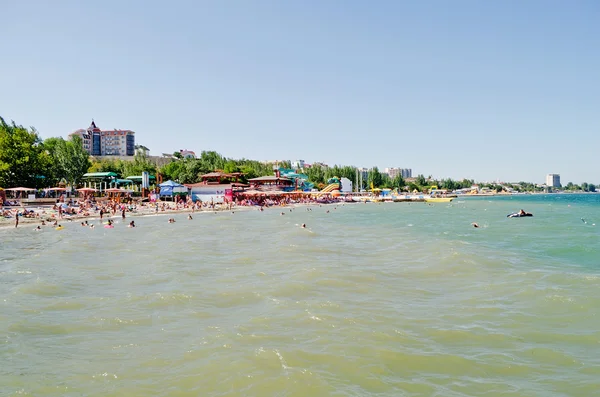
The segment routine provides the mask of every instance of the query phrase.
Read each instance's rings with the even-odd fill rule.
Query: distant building
[[[412,169],[396,168],[385,168],[385,173],[388,174],[391,179],[395,179],[398,175],[402,176],[404,179],[413,177],[412,176]]]
[[[194,151],[190,151],[186,149],[179,151],[183,159],[195,159],[196,157],[196,155]]]
[[[305,161],[303,160],[296,160],[291,162],[291,165],[293,169],[304,169],[305,167]]]
[[[561,187],[560,179],[560,175],[558,174],[547,174],[546,179],[546,186],[556,188]]]
[[[150,151],[149,148],[148,148],[143,145],[135,145],[135,154],[138,155],[145,156],[145,157],[149,156]]]
[[[135,152],[135,132],[130,130],[102,130],[98,128],[93,120],[88,129],[79,129],[70,134],[69,137],[78,136],[83,140],[83,147],[91,156],[134,156]]]

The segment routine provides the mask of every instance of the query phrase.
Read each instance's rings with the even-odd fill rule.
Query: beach
[[[171,215],[177,222],[169,225],[164,216],[136,217],[135,230],[118,223],[114,229],[88,229],[70,221],[61,232],[50,228],[34,233],[30,227],[0,230],[0,306],[0,361],[0,391],[7,395],[88,396],[120,395],[293,396],[505,396],[591,396],[600,388],[600,362],[597,356],[600,272],[597,267],[600,206],[595,196],[553,196],[459,199],[449,204],[393,203],[274,208],[264,210],[207,212],[188,221],[186,212]],[[535,215],[530,218],[506,218],[507,214],[523,208]]]

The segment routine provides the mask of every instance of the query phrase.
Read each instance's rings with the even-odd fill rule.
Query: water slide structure
[[[321,193],[330,193],[336,190],[341,190],[341,184],[339,178],[335,177],[334,178],[330,178],[327,182],[328,182],[328,184],[322,191],[321,189]]]

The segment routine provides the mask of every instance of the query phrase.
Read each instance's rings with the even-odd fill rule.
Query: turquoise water
[[[69,222],[63,231],[34,232],[28,227],[0,231],[0,395],[87,396],[333,396],[592,396],[600,389],[600,243],[600,195],[550,195],[459,199],[450,204],[398,203],[305,208],[196,215],[192,222],[183,214],[174,215],[178,223],[168,224],[165,217],[138,217],[138,228],[88,229]],[[532,218],[506,218],[506,214],[522,209],[535,214]]]

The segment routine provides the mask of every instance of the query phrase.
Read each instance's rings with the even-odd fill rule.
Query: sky
[[[561,173],[561,183],[599,182],[600,107],[600,3],[596,1],[513,0],[493,1],[324,0],[156,1],[151,0],[55,1],[38,0],[20,1],[0,0],[3,15],[0,31],[0,117],[37,129],[42,137],[63,136],[89,125],[93,118],[100,129],[130,129],[136,132],[136,143],[146,145],[154,156],[179,150],[214,150],[227,157],[263,160],[297,160],[345,165],[411,168],[417,174],[439,178],[544,182],[546,173]]]

